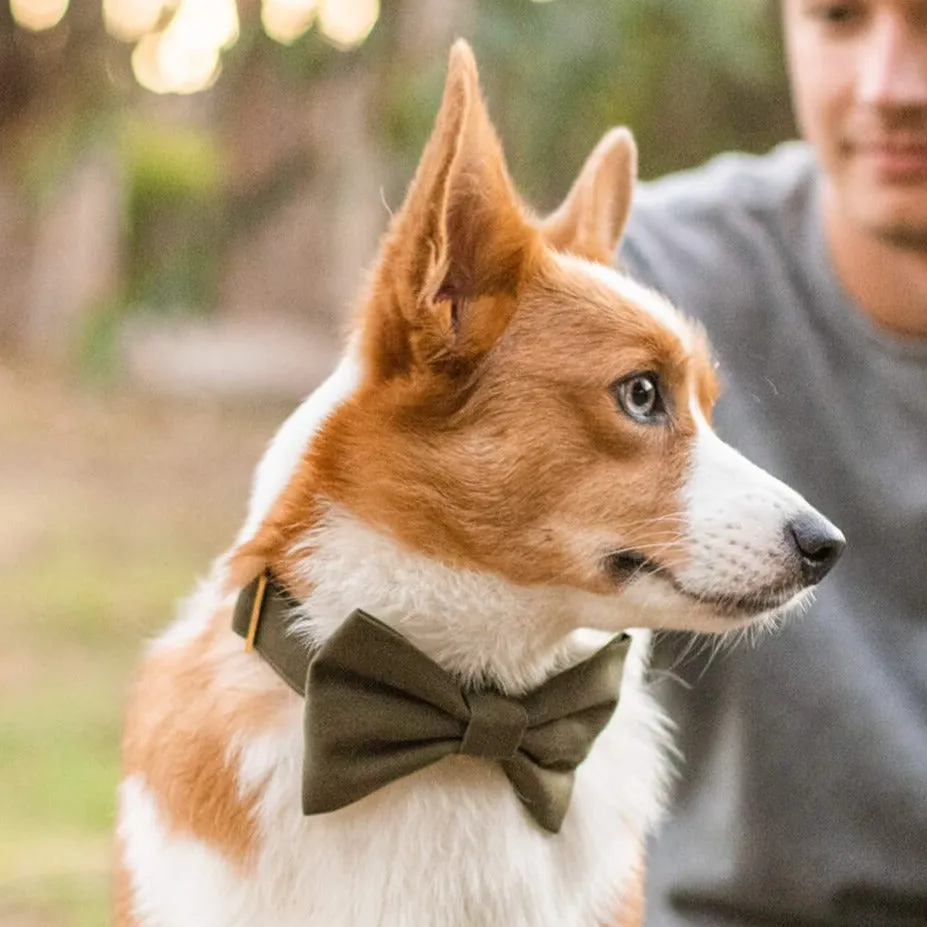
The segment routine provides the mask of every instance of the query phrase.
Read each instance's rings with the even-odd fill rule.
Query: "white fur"
[[[555,258],[568,268],[580,271],[617,295],[624,301],[645,312],[674,334],[686,349],[691,349],[693,345],[692,327],[669,301],[657,292],[639,283],[627,275],[618,272],[610,267],[569,254],[557,254]]]
[[[123,851],[123,862],[131,877],[133,893],[132,908],[138,923],[147,927],[184,927],[188,925],[256,925],[261,922],[250,919],[246,899],[242,898],[239,876],[220,853],[195,838],[171,832],[161,818],[155,797],[139,774],[124,780],[119,789],[119,835]]]
[[[686,566],[676,571],[676,578],[688,588],[705,593],[738,596],[775,581],[780,574],[795,573],[795,550],[787,540],[789,523],[802,514],[814,511],[798,493],[750,462],[719,438],[705,420],[697,404],[692,402],[692,414],[699,428],[684,493],[684,502],[688,529]]]
[[[450,567],[404,548],[388,536],[365,525],[343,510],[332,506],[297,547],[313,551],[303,561],[303,576],[313,589],[303,605],[304,619],[293,628],[309,642],[319,643],[325,640],[354,608],[362,608],[393,627],[442,666],[474,684],[489,682],[511,692],[520,692],[538,685],[564,664],[575,661],[578,639],[571,634],[584,627],[616,631],[626,628],[633,619],[615,596],[599,596],[566,586],[520,586],[494,574]]]
[[[276,499],[291,478],[308,445],[310,438],[338,405],[355,391],[360,381],[361,368],[356,356],[357,342],[352,342],[334,371],[289,417],[280,428],[271,442],[256,471],[246,520],[236,540],[236,545],[243,543],[255,533]]]

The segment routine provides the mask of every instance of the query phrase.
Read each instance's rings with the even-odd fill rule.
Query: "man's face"
[[[785,0],[785,28],[796,113],[804,135],[814,145],[827,176],[827,207],[833,220],[853,223],[863,231],[908,247],[927,248],[927,0]]]

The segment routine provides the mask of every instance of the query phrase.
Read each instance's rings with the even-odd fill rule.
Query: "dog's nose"
[[[795,518],[789,523],[787,531],[799,554],[803,578],[807,585],[813,585],[821,581],[839,559],[846,545],[845,537],[839,529],[818,513],[805,513]]]

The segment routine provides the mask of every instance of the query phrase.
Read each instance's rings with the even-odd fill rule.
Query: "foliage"
[[[792,131],[778,25],[778,7],[769,0],[712,0],[711,4],[682,0],[566,0],[537,4],[524,0],[477,0],[472,35],[492,113],[500,128],[515,176],[541,204],[549,207],[564,190],[584,157],[609,125],[624,123],[633,127],[640,147],[642,175],[653,176],[695,163],[720,150],[735,147],[761,151]],[[387,121],[402,159],[414,160],[439,97],[445,59],[439,53],[430,72],[407,74],[392,84],[392,118]]]
[[[40,194],[65,177],[68,160],[101,136],[113,139],[122,156],[126,183],[127,275],[124,304],[176,309],[208,306],[215,298],[223,246],[284,202],[314,168],[306,159],[287,164],[252,190],[223,190],[217,124],[234,113],[252,75],[270,70],[284,85],[308,96],[335,77],[367,81],[375,86],[370,128],[384,157],[387,200],[396,203],[411,175],[440,98],[448,48],[431,42],[411,67],[408,52],[417,7],[385,2],[379,23],[366,43],[351,52],[336,51],[313,30],[288,48],[272,42],[243,8],[239,43],[224,56],[224,73],[208,96],[213,117],[186,131],[147,121],[150,110],[151,97],[132,82],[128,47],[109,39],[89,12],[97,0],[73,0],[71,14],[79,26],[83,52],[65,41],[49,74],[33,70],[33,105],[25,124],[39,127],[21,150],[20,166],[30,189]],[[468,10],[466,34],[475,47],[492,113],[499,127],[516,181],[538,207],[549,208],[561,196],[584,157],[610,124],[631,125],[641,150],[641,175],[648,177],[695,163],[726,147],[761,150],[793,132],[778,27],[778,5],[771,0],[562,0],[457,0],[458,8]],[[52,40],[30,37],[39,54]],[[0,73],[5,49],[27,47],[0,41]],[[12,25],[0,16],[0,40]]]
[[[209,132],[187,126],[165,127],[131,117],[121,132],[120,145],[126,180],[126,249],[128,288],[125,301],[136,306],[159,306],[171,309],[210,306],[215,288],[217,226],[221,217],[221,187],[224,180],[222,157],[216,141]],[[152,262],[152,254],[158,254],[158,262]]]

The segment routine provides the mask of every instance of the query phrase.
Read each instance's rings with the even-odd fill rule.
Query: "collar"
[[[276,579],[269,571],[264,571],[240,592],[235,606],[232,623],[233,630],[245,639],[245,652],[257,650],[263,658],[298,695],[303,696],[309,666],[315,654],[315,648],[300,647],[290,632],[300,604]]]

